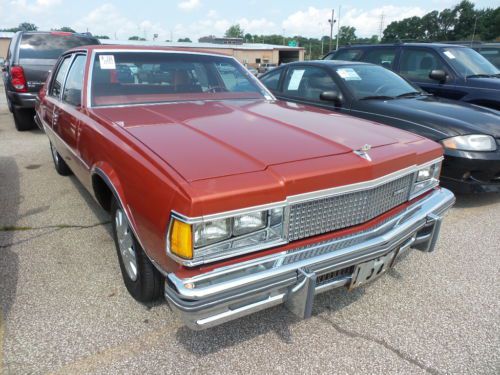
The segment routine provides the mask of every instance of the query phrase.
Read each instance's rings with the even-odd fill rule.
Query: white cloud
[[[365,10],[348,6],[341,9],[340,26],[352,26],[356,28],[356,35],[359,37],[368,37],[379,32],[381,17],[382,14],[384,18],[383,27],[387,26],[391,22],[413,16],[421,16],[425,14],[426,10],[417,6],[411,7],[389,5],[370,10]],[[328,35],[330,27],[328,21],[331,17],[331,9],[326,8],[320,9],[313,7],[309,7],[305,10],[298,11],[290,15],[282,22],[282,26],[286,31],[286,35],[298,35],[319,37],[323,35]],[[333,35],[337,33],[338,24],[335,24]],[[338,9],[336,9],[335,19],[338,19]]]
[[[17,12],[21,12],[40,13],[45,12],[49,10],[56,5],[60,5],[62,2],[62,0],[37,0],[33,1],[21,0],[11,0],[10,4],[14,10],[15,8]]]
[[[82,31],[88,30],[96,35],[107,35],[111,38],[117,37],[119,39],[128,39],[129,36],[136,35],[151,40],[154,34],[159,34],[159,40],[164,40],[168,38],[169,33],[160,24],[152,22],[148,20],[134,21],[123,15],[118,8],[111,4],[103,4],[92,11],[72,25],[75,30]]]
[[[201,4],[200,0],[184,0],[178,3],[178,8],[185,11],[189,11],[199,7]]]

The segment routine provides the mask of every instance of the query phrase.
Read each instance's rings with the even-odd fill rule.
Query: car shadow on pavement
[[[459,208],[468,208],[479,207],[489,205],[495,203],[500,202],[500,193],[487,193],[467,194],[463,194],[455,193],[456,198],[456,202],[454,207]]]
[[[5,225],[15,225],[18,218],[19,207],[21,200],[20,192],[19,173],[18,167],[14,158],[8,157],[0,157],[0,218],[9,217],[9,223],[5,223],[3,219],[0,223],[0,307],[4,322],[10,311],[16,297],[19,266],[19,262],[18,255],[10,249],[16,232],[14,227],[9,227]]]
[[[194,331],[184,326],[180,327],[176,333],[176,341],[188,351],[200,357],[212,354],[270,332],[274,332],[284,344],[291,344],[294,340],[292,330],[293,326],[299,324],[303,321],[281,305],[202,331]],[[315,296],[312,318],[326,312],[333,313],[342,309],[361,298],[365,292],[363,287],[350,291],[343,289],[337,289]]]

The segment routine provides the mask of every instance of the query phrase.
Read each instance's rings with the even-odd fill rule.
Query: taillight
[[[10,68],[11,82],[11,83],[15,90],[19,92],[27,92],[28,90],[23,68],[19,66],[13,66]]]

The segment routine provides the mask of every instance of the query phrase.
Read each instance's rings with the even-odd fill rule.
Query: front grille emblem
[[[367,144],[365,144],[361,149],[353,151],[355,154],[365,159],[366,160],[371,162],[372,160],[369,154],[368,153],[371,149],[371,145]]]

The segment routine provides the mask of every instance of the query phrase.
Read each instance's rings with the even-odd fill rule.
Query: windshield
[[[62,53],[69,49],[80,46],[86,45],[99,44],[98,40],[92,38],[74,35],[62,35],[50,33],[41,33],[39,34],[24,34],[21,40],[19,52],[19,59],[40,59],[57,60]]]
[[[99,106],[156,103],[180,101],[201,100],[244,99],[270,98],[269,94],[256,80],[250,72],[240,66],[234,59],[222,56],[169,52],[126,52],[113,51],[97,53],[93,64],[92,81],[92,105]]]
[[[445,58],[453,67],[457,72],[464,76],[487,75],[495,75],[500,74],[500,71],[483,56],[474,50],[467,48],[447,47],[442,49]]]
[[[336,74],[340,77],[351,92],[357,99],[364,99],[373,97],[392,98],[412,93],[416,95],[421,91],[399,76],[391,71],[380,66],[372,65],[350,65],[336,68]]]

